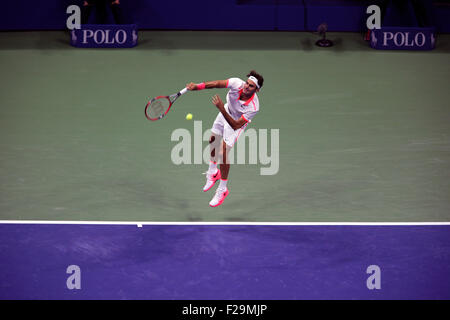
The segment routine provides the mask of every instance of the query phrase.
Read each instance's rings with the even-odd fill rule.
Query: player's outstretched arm
[[[192,82],[187,84],[186,87],[187,89],[191,91],[207,89],[218,88],[226,88],[227,86],[227,80],[216,80],[214,81],[209,81],[201,83],[197,83],[197,84]]]

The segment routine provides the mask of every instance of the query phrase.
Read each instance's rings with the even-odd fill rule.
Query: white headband
[[[250,76],[248,79],[253,81],[256,85],[259,90],[260,88],[260,87],[258,83],[258,81],[254,76]]]

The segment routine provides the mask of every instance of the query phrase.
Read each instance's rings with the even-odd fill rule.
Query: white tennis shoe
[[[204,187],[203,186],[203,191],[205,192],[212,188],[217,180],[221,179],[221,176],[220,169],[217,169],[217,170],[214,174],[206,172],[206,183]]]
[[[222,204],[226,197],[228,196],[229,192],[227,188],[221,188],[219,187],[216,191],[216,192],[213,198],[210,202],[209,205],[212,207],[216,207]]]

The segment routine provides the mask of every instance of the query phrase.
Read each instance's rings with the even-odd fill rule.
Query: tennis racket
[[[154,121],[159,120],[163,118],[169,111],[174,102],[182,95],[189,90],[185,88],[177,93],[169,96],[159,96],[152,99],[148,102],[145,108],[145,115],[149,121]]]

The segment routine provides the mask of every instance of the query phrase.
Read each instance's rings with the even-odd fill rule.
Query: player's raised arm
[[[226,88],[227,86],[227,80],[216,80],[214,81],[206,81],[208,82],[197,83],[197,84],[192,82],[187,84],[186,87],[187,89],[191,91],[207,89],[218,88]]]

